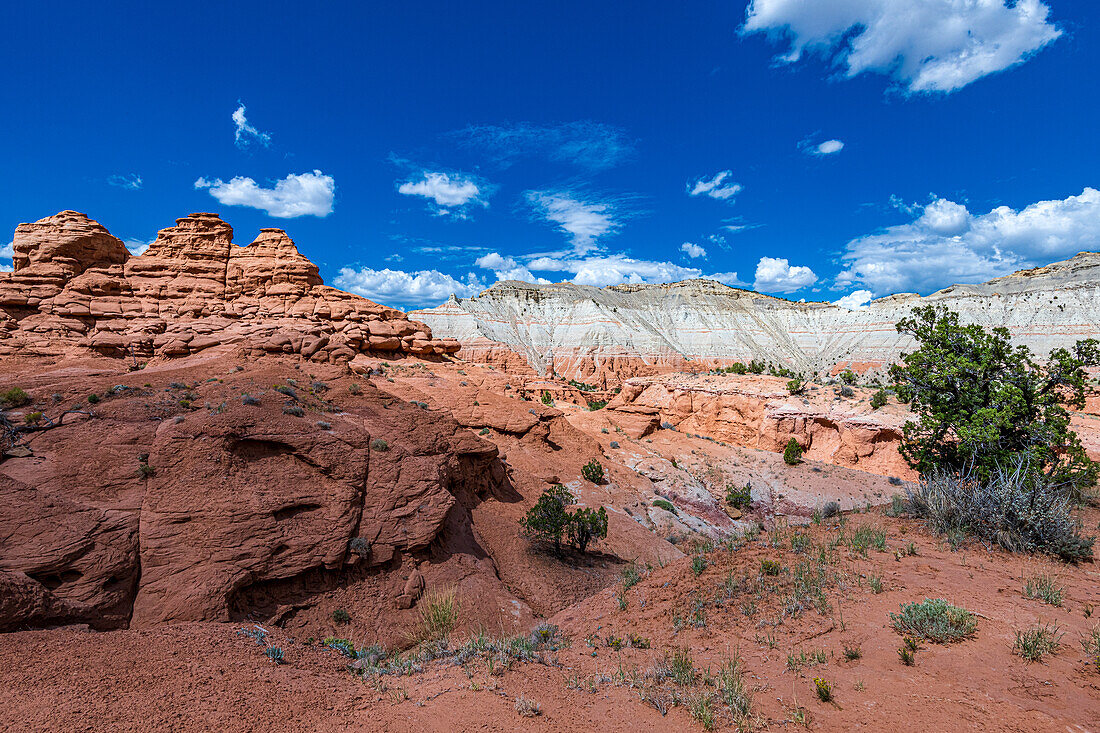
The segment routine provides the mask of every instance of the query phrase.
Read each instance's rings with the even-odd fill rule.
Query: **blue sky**
[[[186,12],[161,3],[7,3],[0,11],[0,25],[10,30],[0,51],[5,71],[1,132],[0,269],[11,265],[3,245],[16,225],[66,209],[84,210],[137,250],[161,229],[191,211],[217,211],[234,226],[238,244],[248,244],[261,227],[280,226],[319,267],[327,282],[397,307],[418,307],[476,293],[501,278],[590,283],[659,282],[702,276],[794,299],[839,301],[853,307],[894,291],[929,292],[954,282],[978,281],[1100,247],[1100,88],[1100,6],[1081,0],[869,0],[817,3],[795,0],[599,3],[566,1],[549,3],[198,3]]]

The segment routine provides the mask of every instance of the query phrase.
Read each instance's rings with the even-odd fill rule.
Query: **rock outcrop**
[[[913,343],[896,331],[895,323],[923,304],[942,304],[958,312],[964,321],[1007,328],[1017,343],[1026,344],[1041,355],[1082,338],[1100,336],[1100,253],[1082,253],[1069,260],[975,285],[956,285],[923,298],[909,293],[878,299],[859,311],[822,303],[799,303],[732,288],[710,280],[693,280],[664,285],[620,285],[603,288],[571,284],[537,285],[512,281],[498,283],[474,298],[452,298],[439,307],[409,313],[431,326],[436,334],[459,339],[464,359],[508,368],[513,353],[540,375],[550,371],[602,386],[633,376],[645,376],[674,370],[699,370],[736,361],[765,360],[805,373],[827,373],[849,368],[862,372],[890,363]]]
[[[17,226],[14,239],[14,272],[0,275],[0,355],[59,355],[74,349],[87,349],[108,356],[140,358],[183,356],[218,346],[236,347],[251,355],[289,352],[317,362],[344,362],[361,353],[432,357],[456,352],[460,345],[455,340],[433,338],[429,326],[410,320],[401,312],[324,285],[315,265],[302,255],[281,229],[265,229],[245,248],[233,244],[233,229],[215,214],[199,213],[177,220],[176,226],[162,230],[143,256],[133,256],[104,227],[77,212],[65,211],[34,223]]]
[[[105,390],[84,372],[53,377],[47,389],[72,400],[71,390],[106,394],[87,414],[70,414],[61,426],[28,434],[29,456],[0,464],[0,630],[83,622],[102,629],[185,621],[224,621],[244,617],[267,618],[281,605],[313,597],[328,585],[380,573],[431,547],[437,557],[449,554],[447,538],[456,526],[469,533],[467,509],[505,490],[509,482],[495,446],[474,436],[444,414],[394,400],[365,381],[336,411],[319,385],[308,394],[286,387],[290,358],[282,357],[263,367],[219,371],[219,379],[200,379],[218,362],[192,357],[182,371],[140,374],[156,386]],[[55,415],[57,402],[32,390],[39,408]],[[278,381],[285,391],[270,389]]]
[[[904,423],[912,416],[903,406],[894,403],[875,411],[868,405],[870,390],[852,390],[850,397],[841,396],[840,391],[811,384],[804,395],[789,395],[785,379],[764,376],[666,375],[625,380],[621,391],[606,407],[610,420],[634,438],[650,433],[659,419],[661,424],[687,433],[701,435],[738,446],[781,453],[790,439],[795,439],[804,450],[806,458],[883,475],[914,479],[915,475],[897,451]]]

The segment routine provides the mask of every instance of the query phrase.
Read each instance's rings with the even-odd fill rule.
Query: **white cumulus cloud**
[[[788,259],[780,258],[762,257],[759,261],[756,269],[754,287],[757,291],[764,292],[792,293],[814,284],[818,279],[816,275],[811,268],[804,266],[790,266]]]
[[[795,63],[808,52],[820,54],[851,78],[867,71],[888,75],[911,93],[932,92],[951,93],[978,79],[1019,64],[1062,34],[1048,19],[1050,8],[1039,0],[759,0],[752,0],[747,9],[743,33],[763,32],[776,41],[786,40],[790,47],[776,59],[781,63]]]
[[[5,245],[0,248],[0,259],[12,259],[14,255],[14,242],[12,241]]]
[[[462,297],[473,296],[485,288],[482,282],[472,273],[468,273],[464,281],[436,270],[406,271],[386,268],[381,270],[366,268],[357,269],[345,267],[340,269],[334,282],[337,287],[383,304],[405,308],[409,308],[435,305],[445,300],[452,294]]]
[[[842,297],[832,303],[835,305],[850,310],[858,310],[866,308],[873,297],[873,293],[870,290],[860,289]]]
[[[692,197],[704,195],[719,200],[727,200],[738,194],[743,188],[740,184],[730,181],[732,171],[726,170],[715,174],[712,178],[701,177],[687,184],[687,194]]]
[[[460,174],[423,170],[418,179],[405,181],[398,188],[398,192],[404,195],[425,197],[434,203],[433,211],[440,215],[449,215],[459,218],[467,218],[467,208],[472,205],[489,206],[483,196],[487,193],[485,186],[472,177]]]
[[[840,288],[860,284],[878,295],[902,291],[930,292],[955,283],[981,282],[1023,268],[1046,264],[1084,251],[1100,249],[1100,191],[1086,187],[1081,194],[1062,199],[1036,202],[1018,211],[1006,206],[997,207],[985,214],[975,215],[962,204],[939,198],[924,206],[919,216],[910,223],[891,227],[849,242],[841,259],[846,266],[835,281]]]
[[[246,106],[238,101],[238,108],[232,113],[231,117],[235,127],[235,144],[238,148],[246,149],[254,142],[266,147],[270,145],[271,137],[269,133],[261,132],[247,121],[246,114]]]
[[[540,283],[568,280],[575,283],[600,287],[618,284],[664,283],[704,277],[716,280],[732,286],[744,286],[735,272],[716,273],[704,275],[702,269],[685,267],[670,262],[635,259],[622,253],[587,256],[533,256],[520,263],[516,258],[495,253],[491,253],[477,259],[475,263],[480,268],[493,270],[499,280],[511,279]],[[548,278],[533,273],[543,273],[552,276]]]
[[[549,283],[550,281],[543,278],[534,276],[528,268],[509,256],[503,256],[496,252],[493,252],[480,257],[475,260],[475,265],[480,268],[494,271],[497,281],[506,280],[517,280],[526,282]]]
[[[681,251],[690,258],[695,259],[701,257],[706,257],[706,251],[702,246],[689,242],[684,242],[680,247]]]
[[[318,170],[301,174],[290,174],[284,179],[276,181],[273,188],[263,188],[253,178],[237,176],[227,182],[220,179],[209,180],[201,177],[194,182],[195,189],[209,189],[210,194],[222,204],[245,206],[263,210],[270,216],[277,218],[292,218],[308,215],[324,217],[332,213],[335,187],[334,179]]]

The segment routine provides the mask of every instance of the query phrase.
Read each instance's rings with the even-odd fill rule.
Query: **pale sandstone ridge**
[[[361,353],[436,356],[455,352],[460,347],[456,340],[433,338],[430,327],[410,320],[401,312],[324,285],[316,266],[302,255],[283,229],[265,229],[245,248],[233,244],[233,228],[214,213],[197,213],[177,220],[176,226],[163,229],[143,256],[134,256],[101,225],[78,212],[64,211],[34,223],[18,225],[14,239],[14,273],[0,275],[0,354],[59,355],[80,347],[111,356],[183,356],[217,346],[234,346],[251,354],[292,353],[320,362],[346,361]]]
[[[538,285],[513,281],[500,282],[473,298],[452,298],[436,308],[413,311],[409,314],[431,326],[436,334],[459,339],[464,359],[505,366],[518,355],[541,375],[550,371],[595,383],[754,359],[771,361],[807,373],[835,372],[848,367],[864,372],[892,362],[913,343],[896,331],[895,323],[923,304],[942,304],[958,312],[964,321],[1007,328],[1017,343],[1026,344],[1041,355],[1082,338],[1100,336],[1100,253],[1080,253],[1071,259],[975,285],[955,285],[928,296],[901,293],[874,301],[866,308],[854,311],[825,303],[799,303],[732,288],[711,280],[692,280],[664,285],[621,285],[602,288],[566,283]]]

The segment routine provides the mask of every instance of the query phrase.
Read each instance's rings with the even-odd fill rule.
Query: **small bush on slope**
[[[1074,503],[1069,492],[1054,484],[1043,475],[1036,475],[1024,464],[1012,468],[996,467],[986,479],[977,475],[935,472],[908,488],[910,512],[926,519],[933,530],[941,534],[956,534],[964,532],[1013,552],[1044,552],[1072,562],[1092,559],[1094,538],[1082,535],[1080,522],[1073,513]]]
[[[891,621],[896,631],[904,636],[919,637],[935,643],[947,643],[960,641],[972,635],[976,628],[976,620],[973,614],[965,609],[954,606],[941,599],[926,599],[925,601],[902,604],[899,614],[890,613]]]

